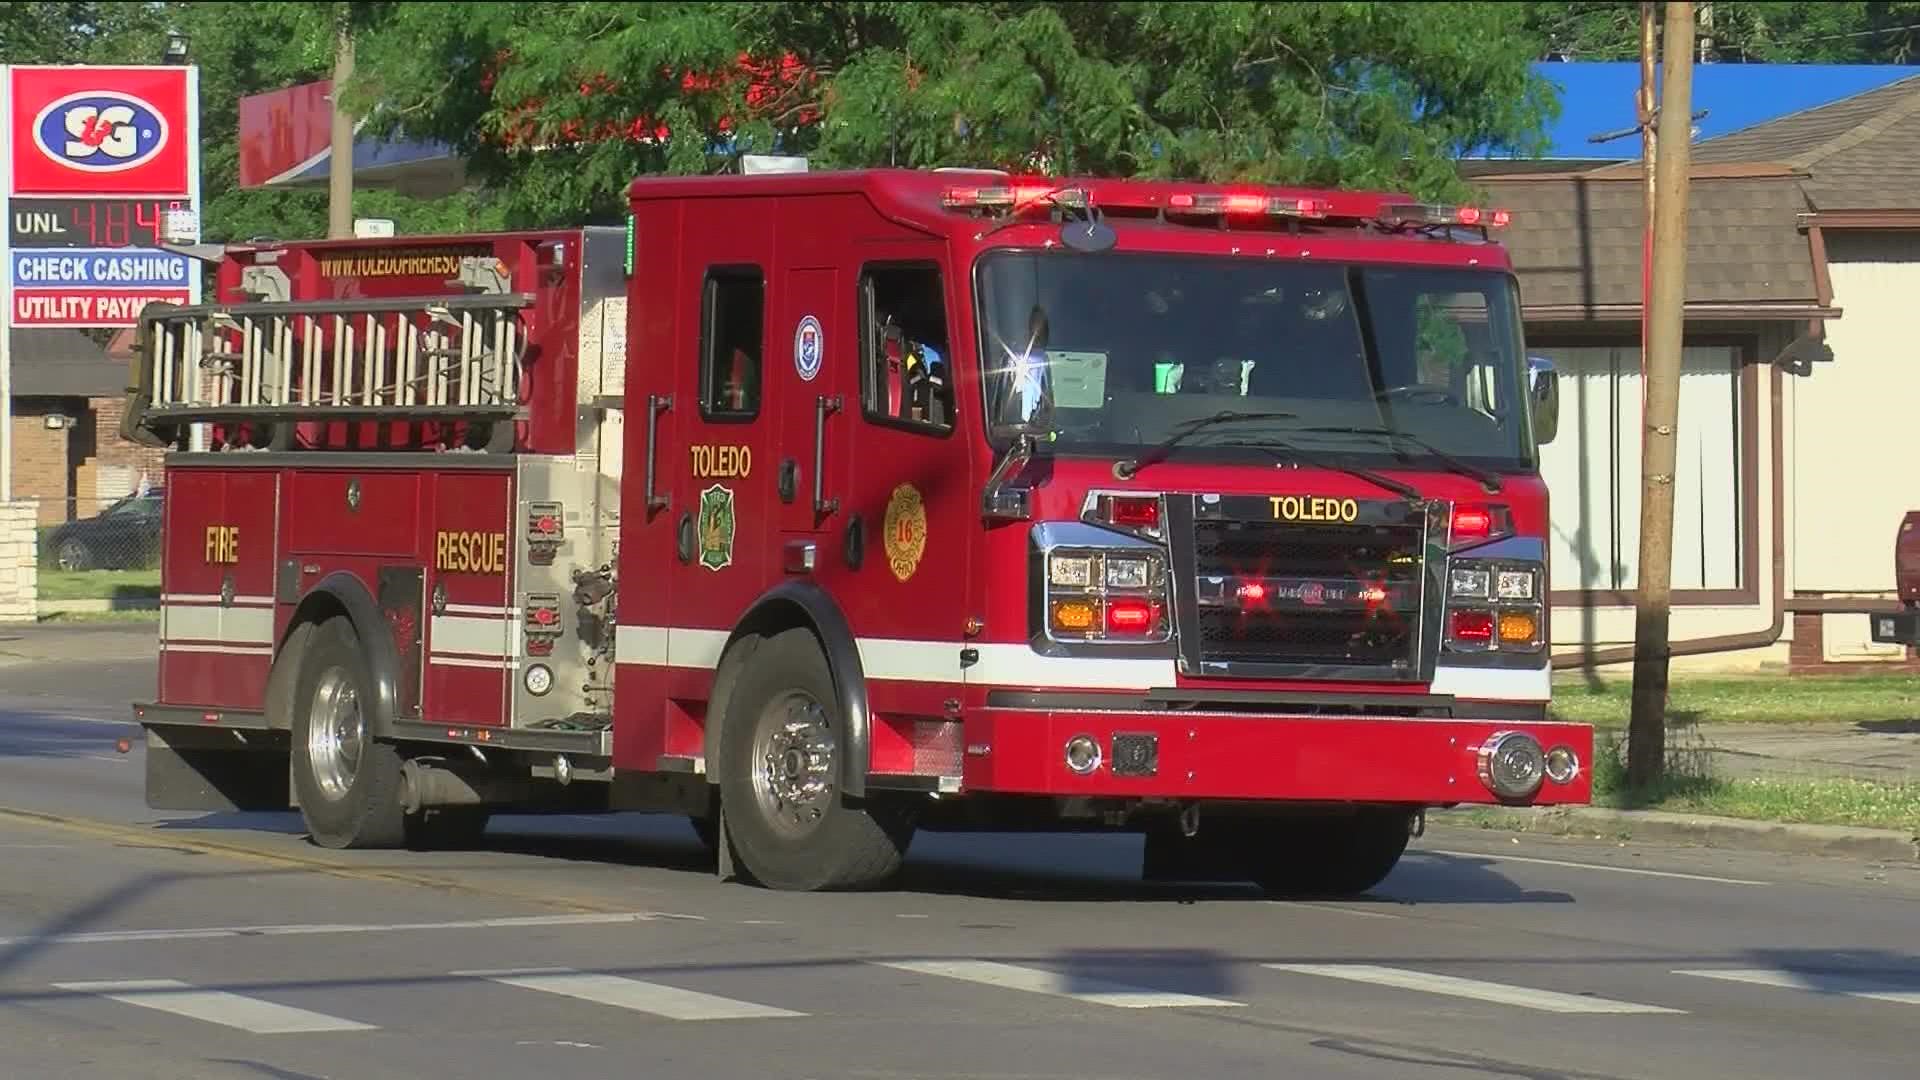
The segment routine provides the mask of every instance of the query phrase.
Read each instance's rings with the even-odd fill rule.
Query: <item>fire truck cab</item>
[[[628,228],[236,246],[222,259],[218,303],[146,310],[126,431],[168,448],[158,694],[133,708],[146,730],[149,805],[173,809],[298,808],[315,843],[338,848],[465,843],[496,813],[649,810],[687,815],[727,872],[782,890],[875,886],[895,873],[917,828],[1145,832],[1145,873],[1156,878],[1252,881],[1280,893],[1358,893],[1389,873],[1431,806],[1586,802],[1591,730],[1548,719],[1547,493],[1536,468],[1557,408],[1551,366],[1527,359],[1499,211],[1426,205],[1388,194],[1078,178],[1043,181],[978,170],[880,170],[638,180]]]

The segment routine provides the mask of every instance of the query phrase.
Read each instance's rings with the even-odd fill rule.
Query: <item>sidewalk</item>
[[[157,652],[157,619],[152,622],[46,624],[0,624],[0,669],[15,665],[34,663],[66,663],[84,661],[115,663],[156,660]]]
[[[1767,724],[1710,724],[1672,729],[1668,733],[1669,754],[1704,753],[1711,761],[1713,775],[1726,778],[1840,778],[1889,782],[1920,783],[1920,723],[1908,719],[1852,723],[1789,725]]]

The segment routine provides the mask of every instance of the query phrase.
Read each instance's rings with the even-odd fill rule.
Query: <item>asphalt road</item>
[[[1347,903],[1272,903],[1244,889],[1142,884],[1136,840],[1099,837],[921,837],[899,890],[850,896],[780,895],[715,881],[684,823],[671,819],[498,819],[481,851],[335,854],[307,844],[293,815],[175,815],[143,808],[139,753],[115,754],[127,700],[151,688],[151,651],[123,629],[11,642],[0,627],[0,1077],[381,1078],[385,1077],[912,1078],[1418,1077],[1883,1078],[1913,1075],[1911,1028],[1920,1015],[1920,871],[1865,863],[1431,830],[1373,898]]]

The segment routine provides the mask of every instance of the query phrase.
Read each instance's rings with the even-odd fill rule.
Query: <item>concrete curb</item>
[[[1621,839],[1668,841],[1731,849],[1792,854],[1842,856],[1903,863],[1920,862],[1920,836],[1904,831],[1761,821],[1655,811],[1630,811],[1591,807],[1557,807],[1532,809],[1466,808],[1428,813],[1429,824],[1459,828],[1487,828],[1558,835],[1598,835]]]

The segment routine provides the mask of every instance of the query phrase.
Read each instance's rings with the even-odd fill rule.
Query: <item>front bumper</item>
[[[1317,802],[1386,802],[1427,805],[1474,804],[1523,805],[1587,804],[1591,799],[1592,729],[1587,725],[1552,722],[1425,718],[1166,712],[1101,712],[991,707],[967,720],[962,782],[965,790],[1072,797],[1259,800]],[[1546,749],[1567,746],[1578,755],[1579,768],[1567,784],[1545,780],[1532,798],[1511,801],[1498,798],[1479,777],[1480,746],[1506,730],[1529,733]],[[1099,764],[1080,774],[1068,766],[1066,744],[1080,734],[1091,737],[1099,748]]]

